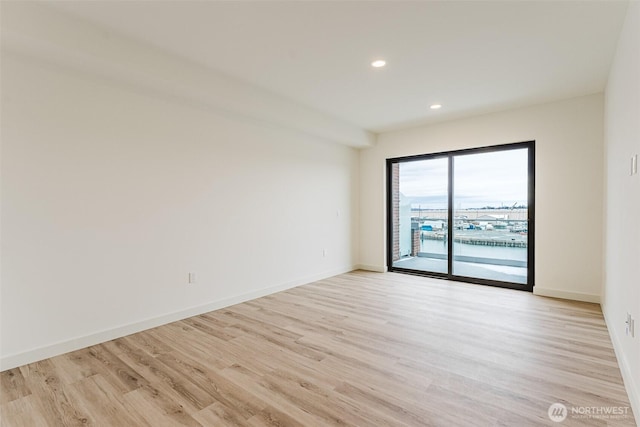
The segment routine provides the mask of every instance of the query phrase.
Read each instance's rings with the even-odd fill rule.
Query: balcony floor
[[[526,284],[527,280],[527,269],[524,267],[515,267],[502,265],[454,261],[454,274],[459,276],[480,278],[522,284]],[[424,257],[405,257],[393,263],[393,267],[422,271],[443,273],[447,273],[447,260]]]

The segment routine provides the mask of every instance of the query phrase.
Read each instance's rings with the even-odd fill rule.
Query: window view
[[[454,180],[453,275],[482,278],[517,283],[527,283],[528,211],[527,207],[528,189],[528,149],[520,149],[485,153],[454,156]]]
[[[458,278],[480,279],[480,281],[532,286],[530,279],[529,214],[530,164],[529,157],[533,149],[532,143],[521,143],[497,148],[473,150],[389,161],[390,213],[390,268]]]
[[[448,210],[448,157],[399,163],[394,165],[397,169],[397,176],[398,214],[398,250],[395,254],[393,266],[407,269],[442,273],[446,274],[448,270],[447,239],[448,230],[447,226]]]

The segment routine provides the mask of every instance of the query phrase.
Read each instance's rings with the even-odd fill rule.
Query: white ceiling
[[[127,36],[140,40],[228,75],[263,88],[371,131],[378,132],[588,94],[603,91],[628,2],[612,1],[581,1],[361,2],[343,1],[288,2],[144,1],[73,1],[49,3],[54,6]],[[388,66],[382,69],[371,69],[370,62],[377,58],[386,58]],[[431,103],[441,103],[443,108],[437,111],[428,109]]]

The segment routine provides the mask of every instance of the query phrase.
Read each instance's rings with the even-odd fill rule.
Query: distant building
[[[487,221],[496,220],[504,220],[508,219],[509,214],[494,214],[490,215],[482,215],[476,218],[478,220],[483,220]]]

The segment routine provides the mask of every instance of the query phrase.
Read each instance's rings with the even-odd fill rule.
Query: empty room
[[[640,1],[53,1],[0,1],[0,426],[638,426],[640,415]]]

